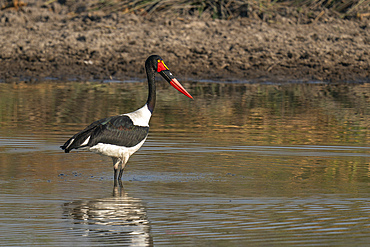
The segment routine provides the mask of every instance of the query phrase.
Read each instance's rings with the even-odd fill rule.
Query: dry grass
[[[193,0],[130,0],[102,0],[94,5],[93,10],[116,11],[128,13],[133,12],[139,14],[149,15],[158,12],[163,12],[180,15],[188,14],[201,16],[206,13],[212,16],[212,18],[226,19],[249,16],[253,12],[258,14],[279,12],[280,8],[294,8],[299,12],[303,8],[307,8],[310,10],[322,10],[326,9],[337,13],[342,17],[358,17],[370,15],[370,0],[223,0],[213,1],[205,0],[201,1]]]

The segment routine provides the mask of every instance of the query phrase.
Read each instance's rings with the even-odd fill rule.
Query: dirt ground
[[[281,81],[290,80],[308,80],[334,82],[355,81],[370,82],[370,18],[345,20],[325,11],[314,13],[314,17],[307,20],[298,15],[283,16],[279,14],[269,21],[251,17],[241,17],[230,20],[214,20],[209,17],[175,16],[171,15],[151,16],[97,12],[84,12],[84,5],[70,6],[56,2],[43,6],[44,1],[36,1],[20,8],[5,8],[0,11],[0,81],[11,81],[21,78],[35,80],[50,78],[87,80],[145,78],[144,69],[144,61],[150,54],[157,54],[161,56],[174,74],[180,79],[203,80]]]

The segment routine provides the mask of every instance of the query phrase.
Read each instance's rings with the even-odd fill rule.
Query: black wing
[[[149,131],[149,127],[138,126],[134,125],[130,117],[123,115],[111,117],[99,120],[91,124],[82,131],[76,134],[65,143],[61,148],[67,153],[72,149],[82,148],[87,146],[91,147],[99,143],[111,144],[120,146],[131,147],[136,145],[142,141],[147,136]],[[90,137],[90,138],[87,144],[83,145],[82,144]]]

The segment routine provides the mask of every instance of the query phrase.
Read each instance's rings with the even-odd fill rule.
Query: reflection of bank
[[[146,210],[139,199],[127,196],[120,183],[121,186],[114,186],[113,197],[100,199],[84,200],[74,201],[63,205],[64,212],[63,215],[69,219],[73,219],[73,224],[71,228],[73,234],[79,236],[78,241],[97,244],[105,246],[111,244],[123,246],[152,246],[153,242],[150,233],[150,226],[146,216]]]

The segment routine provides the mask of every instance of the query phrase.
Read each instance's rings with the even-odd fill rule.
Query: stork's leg
[[[117,174],[118,170],[119,169],[114,168],[114,180],[116,183],[118,172]]]
[[[123,185],[121,180],[114,180],[113,195],[113,197],[122,197],[124,196],[124,192]]]
[[[118,176],[118,180],[121,180],[124,170],[126,164],[128,160],[127,158],[125,161],[124,159],[121,163],[121,166],[120,171]]]
[[[124,169],[120,169],[119,176],[118,174],[118,179],[120,182],[123,174]]]
[[[112,157],[113,162],[114,174],[114,180],[117,180],[118,171],[120,163],[121,163],[120,159],[116,158],[117,157]]]
[[[118,177],[118,180],[121,180],[124,170],[125,166],[124,162],[123,164],[122,162],[121,166]]]

